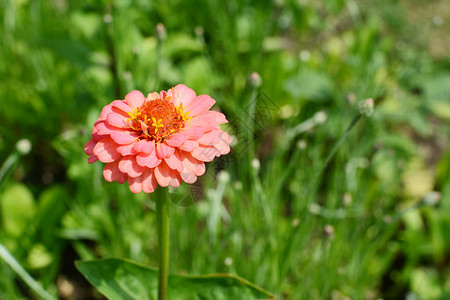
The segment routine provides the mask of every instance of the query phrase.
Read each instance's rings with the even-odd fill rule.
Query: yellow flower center
[[[140,139],[146,139],[155,141],[155,143],[159,143],[173,134],[180,131],[185,126],[185,122],[191,118],[186,116],[190,113],[184,113],[181,103],[179,108],[169,102],[172,97],[166,97],[163,99],[146,100],[138,109],[137,107],[133,113],[128,113],[130,117],[127,121],[131,128],[140,134]]]

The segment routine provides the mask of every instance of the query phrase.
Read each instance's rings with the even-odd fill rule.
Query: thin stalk
[[[159,277],[158,296],[158,300],[166,300],[167,298],[168,277],[169,265],[169,245],[170,229],[169,202],[168,188],[158,187],[155,192],[156,209],[157,217],[158,242],[159,244]]]
[[[310,185],[305,194],[305,198],[308,204],[311,202],[310,199],[311,194],[315,186],[319,180],[321,174],[327,167],[329,163],[337,151],[340,146],[344,141],[348,135],[361,118],[361,114],[359,113],[354,116],[346,130],[342,136],[334,146],[327,157],[322,167],[316,173]],[[291,257],[293,253],[293,248],[296,243],[296,241],[303,226],[297,226],[290,232],[288,240],[291,241],[286,246],[284,250],[283,260],[281,263],[281,279],[285,275],[289,268],[288,262],[291,262]]]
[[[0,244],[0,256],[19,276],[28,286],[31,289],[37,294],[40,298],[48,300],[56,300],[56,298],[43,289],[39,283],[34,280],[26,271],[20,264],[2,244]]]

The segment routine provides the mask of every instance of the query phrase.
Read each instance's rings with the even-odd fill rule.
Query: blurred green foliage
[[[149,93],[184,83],[199,94],[210,94],[231,123],[224,128],[237,138],[231,154],[208,165],[208,173],[193,187],[185,185],[172,192],[172,272],[198,274],[230,271],[274,292],[281,299],[445,299],[450,298],[450,272],[447,266],[450,256],[450,141],[450,62],[448,36],[450,5],[443,0],[435,0],[419,6],[417,1],[237,1],[156,1],[130,0],[76,1],[8,0],[0,2],[0,158],[0,241],[49,292],[63,299],[90,299],[97,296],[74,268],[73,260],[115,256],[157,266],[154,203],[149,195],[132,195],[127,186],[104,182],[101,163],[88,165],[83,149],[102,106],[136,88]],[[4,262],[0,260],[0,299],[23,299],[36,297]],[[359,100],[374,98],[375,112],[357,123],[324,169],[324,162],[356,113]],[[16,150],[17,141],[25,138],[32,142],[32,151],[25,156]],[[253,71],[261,74],[262,86],[256,89],[246,80]],[[165,26],[165,34],[157,37],[154,30],[159,22]],[[261,114],[260,107],[268,103],[270,108]]]

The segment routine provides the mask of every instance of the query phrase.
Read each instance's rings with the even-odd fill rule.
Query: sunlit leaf
[[[78,261],[76,265],[83,275],[103,294],[108,298],[112,300],[129,300],[157,299],[158,279],[158,270],[137,264],[131,261],[111,258],[107,259],[92,261]],[[218,300],[224,300],[235,299],[244,300],[267,299],[274,299],[274,295],[237,276],[229,274],[213,274],[209,275],[193,276],[169,275],[169,282],[168,299],[177,300],[201,300],[211,299]]]

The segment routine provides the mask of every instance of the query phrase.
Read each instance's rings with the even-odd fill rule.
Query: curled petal
[[[116,148],[117,152],[118,152],[123,156],[131,155],[132,154],[136,154],[136,151],[134,149],[134,143],[131,143],[127,145],[120,145]]]
[[[142,184],[143,190],[146,193],[150,193],[154,191],[157,188],[158,184],[158,183],[154,175],[154,169],[146,169],[146,170],[142,176],[143,178]]]
[[[111,138],[105,138],[101,140],[94,146],[93,153],[97,156],[99,160],[105,163],[113,162],[114,161],[120,157],[122,155],[116,151],[117,145]]]
[[[97,123],[94,128],[96,129],[98,134],[103,135],[110,135],[113,133],[118,133],[127,132],[131,133],[131,131],[126,129],[115,127],[117,126],[113,126],[108,123],[104,121]]]
[[[191,153],[193,157],[201,161],[208,162],[212,161],[216,156],[220,156],[220,152],[215,147],[209,146],[200,146],[196,148],[191,152]]]
[[[134,150],[139,153],[144,153],[149,154],[155,151],[155,145],[154,141],[142,140],[138,142],[134,144]]]
[[[165,162],[163,162],[155,168],[154,171],[155,176],[157,181],[160,186],[165,187],[169,185],[171,178],[171,174],[170,169]]]
[[[141,153],[136,156],[136,160],[139,165],[144,167],[153,168],[157,166],[163,161],[156,156],[156,151],[155,151],[149,154]]]
[[[111,125],[120,128],[130,128],[126,121],[128,119],[123,116],[119,114],[115,113],[109,113],[107,116],[107,122]]]
[[[193,140],[200,138],[203,134],[205,130],[201,127],[187,127],[189,128],[184,128],[182,132],[187,138],[188,139],[195,139]]]
[[[136,160],[135,156],[131,155],[129,156],[123,157],[120,161],[118,165],[120,171],[129,175],[127,176],[133,177],[137,177],[141,175],[145,170],[145,168],[139,165],[136,161]]]
[[[169,184],[171,187],[175,188],[180,186],[182,182],[182,179],[178,172],[172,172],[172,176],[170,181]]]
[[[173,134],[166,142],[167,145],[174,147],[178,147],[182,145],[186,140],[187,138],[185,134],[181,133],[175,133],[177,134]]]
[[[174,152],[175,149],[174,148],[163,143],[158,143],[156,148],[157,156],[161,159],[171,156]]]
[[[135,90],[129,93],[125,96],[125,100],[128,105],[133,108],[136,108],[140,106],[144,103],[145,99],[145,98],[141,91]]]
[[[221,133],[224,131],[218,130],[213,130],[209,132],[204,134],[203,135],[203,136],[197,140],[198,143],[202,145],[205,145],[210,146],[219,143],[221,139]]]
[[[112,104],[113,103],[109,104],[103,107],[102,111],[101,111],[99,120],[106,120],[108,114],[112,112]]]
[[[115,162],[107,163],[105,166],[103,172],[104,177],[107,181],[112,182],[118,179],[118,175],[121,173],[118,167],[118,161],[113,161]]]
[[[155,100],[160,98],[158,93],[156,92],[152,92],[154,93],[149,93],[147,97],[148,101],[150,101]]]
[[[173,89],[174,95],[172,95],[172,90],[169,90],[167,93],[173,97],[173,101],[174,105],[178,107],[181,103],[185,107],[189,106],[195,98],[196,94],[193,90],[182,84],[177,84]]]
[[[179,147],[178,148],[184,151],[190,152],[192,151],[199,146],[199,143],[195,141],[187,140],[183,143],[183,145]]]
[[[97,161],[98,159],[99,158],[95,155],[91,155],[88,159],[88,163],[91,164]]]
[[[217,120],[215,114],[209,114],[213,112],[209,111],[208,111],[194,117],[187,122],[189,122],[189,126],[196,127],[200,127],[204,129],[204,131],[209,131],[214,128],[218,126]]]
[[[207,95],[200,95],[193,100],[191,104],[186,106],[186,110],[190,112],[189,116],[192,117],[204,112],[208,111],[215,103],[216,101],[209,96]]]
[[[84,150],[87,155],[93,155],[93,150],[97,142],[92,139],[85,145],[85,146]]]
[[[124,100],[116,100],[112,102],[114,108],[116,108],[120,110],[125,113],[128,113],[126,114],[127,116],[129,112],[131,113],[133,112],[133,108],[127,104]]]
[[[177,170],[178,172],[182,172],[183,170],[183,165],[177,152],[174,153],[174,154],[168,157],[164,158],[165,161],[169,167],[173,170]]]
[[[111,139],[115,141],[118,144],[124,145],[125,144],[129,144],[133,142],[139,138],[139,135],[136,133],[127,131],[124,131],[120,132],[115,132],[111,133]]]
[[[117,181],[120,185],[121,184],[125,183],[128,179],[128,175],[124,173],[122,173],[120,172],[118,176]]]
[[[143,189],[143,177],[141,176],[139,177],[129,177],[128,180],[129,186],[131,191],[136,194],[141,192]]]

